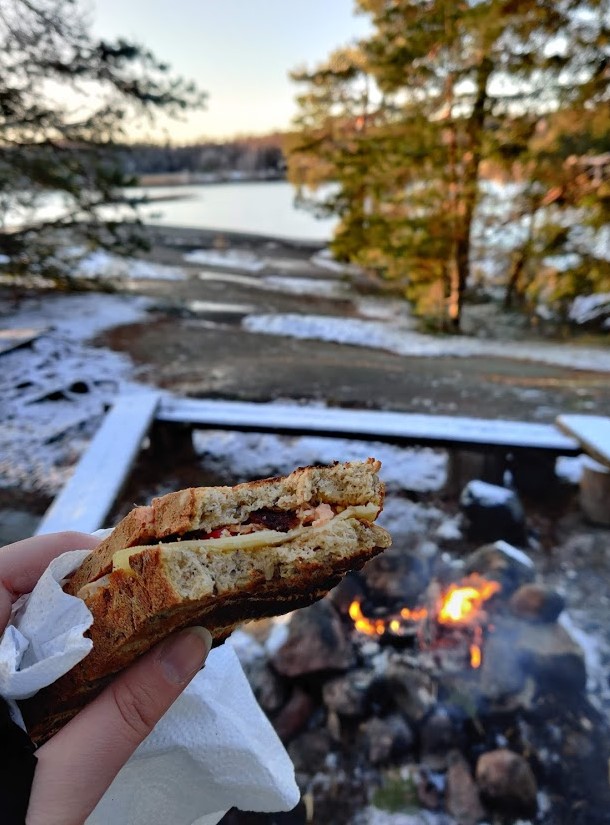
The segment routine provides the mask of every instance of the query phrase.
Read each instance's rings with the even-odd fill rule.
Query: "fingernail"
[[[176,684],[183,684],[190,680],[201,667],[207,657],[212,646],[212,637],[209,631],[202,627],[191,627],[172,637],[162,644],[159,651],[159,660],[169,681]]]

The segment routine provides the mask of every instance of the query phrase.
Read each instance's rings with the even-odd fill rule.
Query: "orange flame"
[[[438,614],[438,621],[442,624],[467,624],[471,619],[473,614],[479,611],[483,604],[501,589],[501,585],[494,581],[488,581],[477,576],[473,576],[468,579],[468,584],[464,586],[452,585],[444,596]]]
[[[355,600],[350,605],[349,610],[349,614],[354,623],[357,630],[368,635],[382,635],[385,631],[385,622],[381,619],[370,619],[364,616],[359,601]]]
[[[467,626],[472,628],[473,638],[469,648],[471,665],[475,670],[481,666],[483,633],[481,623],[486,617],[482,609],[485,602],[501,590],[501,585],[494,581],[489,581],[473,573],[460,584],[452,584],[441,597],[435,618],[438,623],[445,626]],[[397,635],[401,633],[405,622],[420,623],[429,616],[429,611],[426,607],[402,608],[399,613],[386,620],[368,618],[363,614],[360,601],[354,599],[349,608],[349,614],[359,632],[373,636],[381,636],[388,630]]]

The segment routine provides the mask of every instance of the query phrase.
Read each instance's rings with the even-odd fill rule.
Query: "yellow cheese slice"
[[[205,546],[206,549],[224,552],[241,549],[245,550],[282,544],[299,536],[305,532],[309,533],[325,529],[328,523],[318,527],[304,526],[285,532],[270,530],[262,530],[246,534],[216,538],[180,541],[161,544],[164,552],[176,546],[184,548]],[[376,504],[368,504],[357,506],[349,507],[334,516],[332,520],[354,518],[373,522],[379,512]],[[121,549],[114,554],[112,561],[113,570],[131,571],[129,559],[143,550],[142,546]]]

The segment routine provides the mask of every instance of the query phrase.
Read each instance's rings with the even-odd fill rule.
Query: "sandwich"
[[[20,706],[29,734],[40,744],[60,728],[117,673],[171,632],[194,624],[205,626],[219,645],[238,625],[249,620],[279,615],[310,604],[324,596],[350,570],[358,569],[392,542],[387,532],[374,523],[383,506],[384,488],[377,474],[381,464],[372,458],[366,461],[300,468],[289,475],[226,487],[190,488],[154,499],[149,506],[135,507],[88,557],[64,584],[64,591],[85,601],[94,618],[88,633],[94,645],[90,653],[66,675]]]

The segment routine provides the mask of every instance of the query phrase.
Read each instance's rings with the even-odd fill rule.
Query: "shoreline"
[[[163,224],[145,223],[142,228],[152,245],[159,245],[177,249],[189,249],[195,246],[203,244],[212,245],[227,242],[237,246],[267,246],[274,243],[276,249],[283,249],[296,252],[315,252],[326,248],[329,241],[301,238],[293,238],[284,236],[251,232],[243,232],[220,228],[203,228],[183,226],[168,226]]]
[[[230,172],[225,174],[219,173],[201,173],[185,172],[144,174],[137,177],[136,187],[151,187],[209,185],[238,183],[283,182],[287,180],[285,173],[269,171],[259,175],[249,174],[242,176],[238,173]]]

